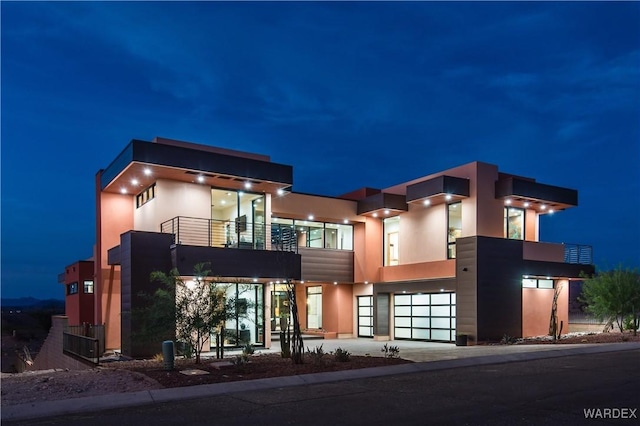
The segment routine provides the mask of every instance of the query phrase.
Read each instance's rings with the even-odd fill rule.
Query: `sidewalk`
[[[623,351],[640,349],[640,343],[634,343],[555,345],[550,344],[532,345],[477,346],[459,347],[448,344],[402,341],[383,342],[360,339],[309,341],[311,349],[322,344],[325,351],[331,351],[338,347],[344,348],[355,355],[365,355],[378,356],[384,343],[400,347],[400,357],[414,361],[414,363],[383,367],[312,374],[176,388],[153,390],[121,394],[115,394],[2,407],[1,421],[20,420],[76,413],[88,412],[198,398],[226,394],[358,379],[472,366],[515,362],[576,355]]]

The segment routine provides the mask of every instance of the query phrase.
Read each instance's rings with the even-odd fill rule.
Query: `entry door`
[[[449,342],[455,341],[456,314],[455,293],[449,292],[428,294],[400,294],[394,295],[394,339],[422,340]]]
[[[358,337],[373,337],[373,296],[357,296],[358,310]]]

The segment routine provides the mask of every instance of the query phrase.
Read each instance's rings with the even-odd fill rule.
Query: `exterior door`
[[[373,296],[357,296],[358,312],[357,317],[358,321],[357,330],[357,337],[373,337]]]

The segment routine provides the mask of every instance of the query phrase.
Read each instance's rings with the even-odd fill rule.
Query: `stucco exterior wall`
[[[284,217],[296,219],[308,219],[309,215],[313,215],[315,221],[321,221],[337,223],[341,223],[345,219],[351,222],[362,222],[363,218],[357,215],[357,202],[349,200],[295,193],[291,193],[281,196],[274,196],[271,201],[272,213],[274,217]]]
[[[380,281],[385,282],[441,278],[455,277],[455,261],[454,259],[429,262],[425,262],[385,267],[380,268]]]
[[[95,265],[95,324],[105,324],[105,343],[107,349],[120,349],[120,311],[121,295],[120,272],[119,266],[110,266],[107,262],[107,251],[120,244],[120,235],[133,229],[133,213],[134,199],[132,195],[101,192],[98,174],[97,191],[97,220],[96,229],[98,234],[96,239],[97,241]]]
[[[522,337],[528,337],[533,336],[548,335],[549,330],[551,310],[554,293],[554,289],[523,288],[522,295],[523,299],[522,310]],[[569,332],[568,313],[568,281],[564,280],[560,280],[555,284],[562,287],[557,302],[558,328],[562,320],[563,324],[562,334]]]
[[[196,184],[160,179],[156,181],[155,198],[138,208],[133,207],[133,229],[152,232],[160,232],[160,224],[177,216],[182,216],[207,219],[211,219],[211,188],[207,185]]]
[[[379,280],[379,269],[383,263],[382,232],[382,221],[376,218],[365,217],[365,224],[354,224],[354,282],[373,282]]]
[[[336,332],[340,335],[349,335],[353,334],[353,295],[352,286],[347,284],[341,284],[337,285],[329,284],[324,284],[322,290],[323,328],[328,331],[332,332]]]
[[[447,259],[447,204],[436,205],[428,208],[422,205],[411,205],[408,212],[400,215],[398,236],[399,264],[409,264]]]

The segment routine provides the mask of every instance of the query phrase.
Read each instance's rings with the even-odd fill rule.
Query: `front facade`
[[[366,188],[335,198],[292,192],[293,171],[290,166],[274,163],[265,156],[158,138],[150,142],[133,140],[111,164],[96,175],[96,230],[94,323],[105,324],[107,349],[121,349],[126,355],[141,356],[159,352],[136,342],[136,307],[144,303],[139,294],[154,290],[149,278],[151,271],[176,269],[188,276],[197,263],[208,262],[215,277],[231,284],[228,291],[247,302],[248,312],[225,326],[237,337],[226,342],[231,345],[246,342],[270,347],[272,333],[279,333],[289,309],[282,281],[295,281],[302,327],[332,337],[359,337],[380,339],[408,339],[453,342],[457,333],[466,333],[472,342],[503,337],[547,334],[554,289],[559,289],[559,319],[567,323],[568,280],[593,271],[589,247],[538,242],[540,214],[553,214],[577,205],[577,191],[538,183],[533,179],[504,174],[494,165],[475,162],[381,190]]]

